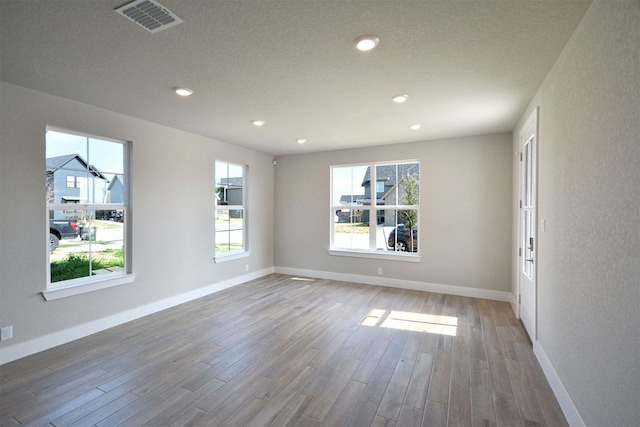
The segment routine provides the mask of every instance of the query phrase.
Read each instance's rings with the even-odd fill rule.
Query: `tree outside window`
[[[405,255],[417,254],[418,248],[419,201],[419,163],[414,161],[356,165],[338,165],[331,168],[332,177],[331,198],[331,249],[364,252],[383,253],[387,251],[409,252]]]

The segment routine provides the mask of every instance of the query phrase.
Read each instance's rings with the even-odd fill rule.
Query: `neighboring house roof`
[[[385,186],[392,185],[390,186],[396,185],[396,177],[402,178],[406,175],[412,175],[419,179],[419,167],[418,163],[404,163],[406,164],[380,165],[376,166],[376,179],[379,181],[385,181]],[[370,167],[368,167],[363,179],[362,186],[366,186],[370,185],[371,177],[371,172]],[[398,167],[397,174],[396,173],[396,166]]]
[[[82,164],[84,168],[88,169],[91,174],[108,182],[110,181],[99,171],[92,165],[88,165],[86,161],[78,154],[69,154],[71,155],[66,155],[47,158],[46,161],[46,173],[53,173],[60,169],[67,164],[75,159],[76,159]]]
[[[123,185],[124,185],[123,179],[124,181],[124,176],[119,174],[114,174],[114,175],[107,188],[107,190],[112,190],[113,186],[119,182]]]

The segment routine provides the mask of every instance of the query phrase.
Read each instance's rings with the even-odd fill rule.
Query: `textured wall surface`
[[[369,276],[377,276],[377,267],[383,268],[384,278],[502,291],[510,291],[511,185],[511,133],[330,152],[305,155],[278,157],[276,170],[276,266]],[[407,160],[420,161],[420,196],[421,200],[420,247],[422,262],[416,263],[334,256],[328,255],[331,214],[329,207],[330,197],[330,167],[334,165]]]
[[[253,271],[273,267],[273,164],[270,156],[54,96],[0,82],[0,190],[2,195],[0,230],[2,253],[0,260],[0,321],[2,326],[13,325],[14,339],[0,343],[3,347],[20,343],[201,288],[245,274],[245,263]],[[45,160],[45,129],[47,125],[110,138],[133,141],[132,195],[133,199],[133,271],[137,276],[133,285],[121,286],[45,303],[39,293],[46,287],[46,229],[44,172]],[[213,262],[214,184],[213,172],[215,159],[249,165],[249,219],[251,254],[249,258],[218,264]]]
[[[597,1],[591,7],[544,82],[529,109],[540,106],[539,137],[539,221],[546,220],[546,232],[539,228],[538,279],[538,340],[551,362],[586,425],[621,426],[637,425],[640,415],[638,396],[640,392],[640,309],[640,114],[640,1]]]

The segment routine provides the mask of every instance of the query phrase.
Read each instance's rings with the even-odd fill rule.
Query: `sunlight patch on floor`
[[[455,336],[457,331],[458,319],[457,317],[391,310],[377,309],[372,309],[362,321],[360,325],[367,326],[389,328],[420,332],[424,332],[444,335]]]

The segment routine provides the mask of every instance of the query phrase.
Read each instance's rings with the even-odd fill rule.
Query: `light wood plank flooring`
[[[566,420],[533,354],[525,332],[508,303],[462,297],[324,280],[306,279],[274,274],[81,339],[0,367],[0,425],[65,426],[206,426],[229,425],[266,426],[421,426],[566,426]]]

